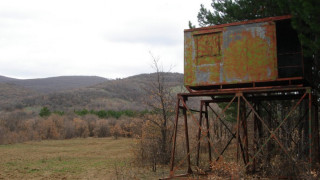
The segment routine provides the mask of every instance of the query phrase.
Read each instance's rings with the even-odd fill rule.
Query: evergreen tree
[[[50,116],[51,112],[47,107],[43,107],[40,111],[39,115],[42,117],[46,117]]]
[[[320,0],[280,0],[279,3],[280,7],[289,7],[292,17],[292,25],[294,29],[298,32],[299,36],[303,49],[304,56],[312,60],[313,68],[312,77],[313,75],[313,85],[318,91],[318,98],[320,94],[319,92],[320,88],[320,61],[319,57],[320,43]]]
[[[213,12],[207,9],[201,4],[201,7],[197,17],[198,17],[198,21],[200,26],[204,26],[222,24],[240,21],[268,17],[291,14],[287,6],[279,6],[278,2],[284,0],[213,0],[211,5],[213,9]]]

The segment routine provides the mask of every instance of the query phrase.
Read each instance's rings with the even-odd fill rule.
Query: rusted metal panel
[[[212,85],[241,83],[261,81],[269,81],[276,80],[278,74],[277,70],[276,43],[276,30],[275,23],[271,21],[266,22],[261,22],[246,24],[242,24],[230,26],[225,26],[217,28],[214,26],[210,28],[202,29],[196,29],[192,31],[185,31],[185,86],[195,86]]]
[[[195,80],[195,73],[194,69],[195,67],[194,62],[196,61],[195,54],[195,48],[192,32],[185,32],[184,37],[184,84],[186,85],[190,85],[194,84]]]
[[[203,35],[195,36],[194,39],[196,47],[196,55],[195,70],[196,74],[195,79],[196,77],[196,82],[203,84],[206,84],[212,82],[219,82],[220,74],[219,75],[220,70],[221,56],[221,41],[222,35],[221,37],[222,32],[217,32],[219,33],[214,33],[208,34],[204,36]]]
[[[223,34],[223,69],[220,73],[220,83],[229,83],[250,82],[276,80],[277,76],[276,41],[275,26],[274,22],[267,22],[265,23],[258,23],[245,25],[226,27]]]

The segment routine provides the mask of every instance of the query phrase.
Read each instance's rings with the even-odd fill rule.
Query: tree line
[[[148,113],[154,113],[151,111],[147,110],[147,109],[142,111],[126,110],[92,110],[83,109],[79,110],[75,110],[73,111],[76,115],[83,116],[87,115],[89,114],[98,116],[100,118],[114,118],[118,119],[122,116],[133,117],[140,117]],[[60,111],[56,110],[52,112],[46,107],[44,107],[40,110],[39,115],[42,117],[47,117],[51,115],[51,114],[64,115],[65,113],[64,111]]]

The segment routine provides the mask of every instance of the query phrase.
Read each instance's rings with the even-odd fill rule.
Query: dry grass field
[[[156,179],[167,175],[168,171],[163,169],[155,173],[151,172],[151,170],[146,168],[138,167],[133,163],[133,157],[132,146],[134,143],[134,139],[122,138],[115,140],[112,138],[87,138],[85,139],[57,140],[49,140],[38,142],[28,142],[10,145],[0,145],[0,179]]]

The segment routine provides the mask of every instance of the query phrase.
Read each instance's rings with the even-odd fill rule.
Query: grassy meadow
[[[52,140],[34,141],[8,145],[0,145],[0,179],[157,179],[168,175],[168,170],[165,168],[161,168],[156,172],[152,172],[150,168],[137,167],[134,163],[132,146],[135,144],[134,139],[130,138],[120,138],[116,140],[112,138],[89,138],[79,139],[61,140]]]

